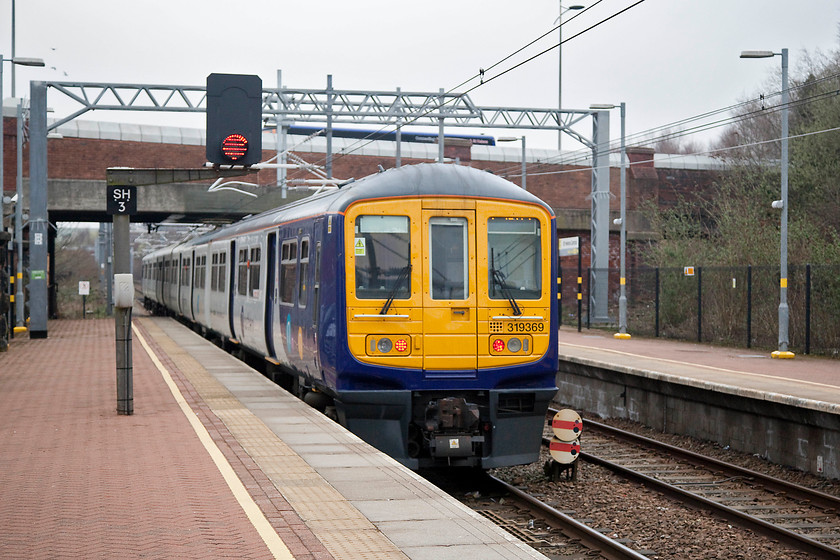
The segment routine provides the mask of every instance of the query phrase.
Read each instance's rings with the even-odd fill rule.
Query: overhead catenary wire
[[[714,110],[633,134],[625,137],[625,143],[634,143],[638,138],[650,143],[679,138],[752,119],[761,116],[776,113],[784,107],[780,104],[761,108],[677,131],[670,131],[675,127],[707,118],[715,115],[738,110],[782,95],[781,90],[726,107]],[[537,162],[532,163],[532,168],[550,165],[586,165],[591,158],[591,149],[582,149],[577,151],[560,155]],[[835,96],[840,95],[840,88],[838,88],[790,101],[787,108],[794,108]],[[789,92],[813,87],[822,83],[840,79],[840,72],[825,77],[789,87]],[[502,176],[519,176],[520,163],[495,171]],[[619,141],[612,141],[607,153],[616,153],[620,152]],[[715,152],[713,150],[705,150],[691,154],[680,155],[698,155]],[[659,136],[651,136],[660,131],[666,132]],[[760,142],[757,144],[741,145],[745,147],[764,143]],[[530,175],[540,175],[537,170]],[[779,142],[778,138],[770,142]],[[570,170],[575,173],[581,170]],[[558,173],[556,171],[544,174]]]
[[[689,136],[745,120],[761,114],[768,114],[768,108],[743,115],[738,115],[696,125],[687,129],[672,131],[673,129],[710,118],[723,113],[734,111],[760,100],[759,98],[735,104],[696,115],[644,131],[638,132],[625,137],[625,142],[633,142],[643,139],[652,143]],[[594,4],[587,8],[494,63],[452,88],[443,92],[444,96],[450,94],[461,87],[476,80],[480,82],[460,94],[465,95],[514,70],[550,52],[569,41],[573,40],[641,4],[646,0],[639,0],[560,42],[488,78],[486,73],[502,64],[557,30],[562,25],[570,22],[603,1],[599,0]],[[373,137],[383,132],[396,128],[396,125],[389,124],[371,133],[333,155],[333,162],[344,156],[352,154],[375,141]],[[591,151],[587,149],[538,162],[532,165],[574,165],[588,160],[591,156]],[[453,101],[448,101],[441,105],[432,107],[421,113],[406,116],[399,126],[407,126]],[[796,86],[788,90],[817,85],[825,81],[837,78],[838,74],[830,76]],[[830,92],[791,102],[789,106],[794,106],[834,94]],[[698,155],[715,152],[713,149],[684,155]],[[512,167],[495,171],[501,174],[512,173]],[[766,100],[782,93],[776,92],[765,97]],[[610,153],[619,150],[611,144]],[[781,108],[770,109],[775,112]],[[544,174],[559,173],[555,171]]]
[[[453,94],[459,88],[469,83],[479,80],[477,84],[458,95],[465,95],[490,82],[550,52],[569,41],[573,40],[609,21],[646,1],[647,0],[638,0],[632,4],[612,14],[581,31],[511,67],[496,74],[489,78],[484,78],[487,70],[481,71],[457,85],[441,92],[444,96]],[[604,0],[597,0],[595,4],[583,10],[564,22],[561,22],[550,30],[539,37],[487,67],[488,70],[494,68],[526,49],[545,37],[558,30],[562,25],[567,24],[602,2]],[[384,126],[333,155],[333,163],[339,158],[351,154],[375,141],[373,137],[396,127],[397,125],[388,124]],[[420,119],[446,106],[451,100],[438,106],[432,107],[416,115],[407,115],[399,126],[410,125]],[[321,161],[327,161],[325,156]]]

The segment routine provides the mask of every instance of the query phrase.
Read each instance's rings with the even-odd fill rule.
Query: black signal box
[[[206,89],[206,156],[208,161],[215,164],[221,164],[249,166],[260,162],[262,157],[262,82],[260,77],[255,75],[221,74],[214,74],[207,76]]]

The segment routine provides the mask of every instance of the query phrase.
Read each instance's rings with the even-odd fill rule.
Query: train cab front
[[[348,349],[358,367],[346,374],[343,394],[336,399],[340,417],[351,430],[412,468],[440,466],[494,467],[532,462],[538,458],[545,412],[555,392],[556,344],[552,314],[553,282],[553,217],[540,205],[498,200],[419,197],[415,199],[369,201],[351,206],[345,215],[347,327]]]

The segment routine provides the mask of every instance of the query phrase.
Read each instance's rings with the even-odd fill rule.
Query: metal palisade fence
[[[774,349],[778,347],[779,266],[734,267],[630,268],[626,272],[627,330],[631,335],[668,338],[758,349]],[[806,265],[789,265],[788,276],[788,302],[790,310],[789,345],[792,352],[840,358],[840,265]],[[588,306],[591,269],[583,269],[580,275],[569,259],[561,268],[561,324],[574,326],[579,323],[585,328],[617,328],[619,306],[619,269],[608,269],[608,314],[611,322],[596,324],[590,321]],[[582,292],[581,317],[578,316],[578,289]],[[594,272],[603,276],[604,270]]]

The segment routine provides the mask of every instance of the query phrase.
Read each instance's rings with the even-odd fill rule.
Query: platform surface
[[[595,365],[656,379],[666,378],[670,381],[717,391],[784,403],[840,414],[840,360],[798,354],[792,359],[773,359],[769,351],[724,347],[663,339],[633,337],[627,340],[617,339],[609,332],[593,330],[578,331],[565,327],[559,331],[559,349],[561,369],[564,361]]]
[[[134,318],[133,356],[134,414],[117,415],[114,319],[50,321],[47,339],[15,338],[9,351],[0,354],[0,558],[179,558],[384,559],[545,558],[507,533],[280,389],[263,377],[171,319]]]

